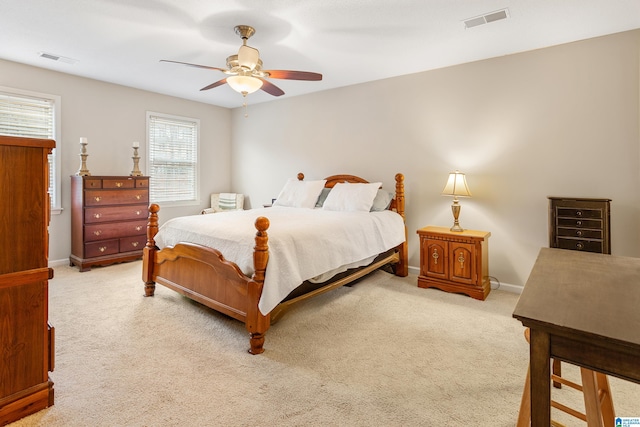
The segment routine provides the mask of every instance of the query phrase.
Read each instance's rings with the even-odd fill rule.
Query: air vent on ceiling
[[[39,56],[43,58],[53,60],[53,61],[64,62],[70,64],[74,64],[78,62],[78,60],[72,58],[64,57],[59,55],[43,52],[39,52]]]
[[[496,11],[483,15],[467,19],[463,21],[466,29],[472,28],[478,26],[497,21],[509,18],[509,13],[507,8],[500,10]]]

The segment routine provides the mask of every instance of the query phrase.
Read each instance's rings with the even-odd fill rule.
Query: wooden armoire
[[[54,400],[53,384],[48,373],[54,369],[54,329],[48,324],[48,280],[53,277],[53,270],[48,267],[48,228],[50,217],[48,156],[56,145],[53,140],[0,136],[0,427],[52,405]]]

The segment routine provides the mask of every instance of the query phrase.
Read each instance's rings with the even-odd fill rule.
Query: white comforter
[[[268,232],[269,257],[264,286],[259,305],[260,311],[264,314],[268,313],[302,282],[320,275],[328,271],[369,258],[397,246],[406,240],[403,218],[393,211],[373,212],[338,212],[319,209],[309,209],[282,207],[268,208],[190,216],[171,219],[161,226],[155,238],[157,247],[173,246],[180,242],[191,242],[219,250],[227,260],[236,263],[243,273],[249,276],[253,275],[253,249],[255,245],[255,219],[260,216],[268,217],[270,224]]]

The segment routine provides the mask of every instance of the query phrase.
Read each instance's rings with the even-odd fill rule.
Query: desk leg
[[[551,407],[550,401],[551,399],[550,344],[550,337],[548,333],[531,328],[530,335],[530,365],[531,387],[531,427],[550,427]]]

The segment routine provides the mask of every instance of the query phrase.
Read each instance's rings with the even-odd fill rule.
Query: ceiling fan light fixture
[[[240,66],[249,70],[254,70],[258,64],[259,60],[259,51],[256,49],[246,45],[240,47],[237,57]]]
[[[238,75],[239,76],[233,76],[227,77],[226,81],[232,89],[244,96],[255,92],[261,88],[263,84],[263,81],[255,77]]]

